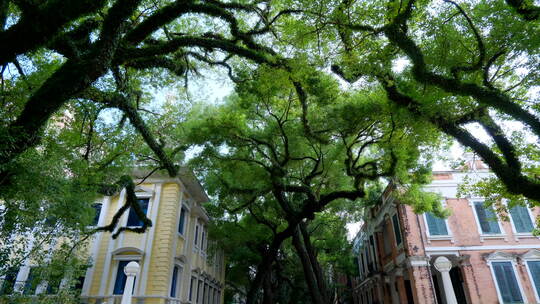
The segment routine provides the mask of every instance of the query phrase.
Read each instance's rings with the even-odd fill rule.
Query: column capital
[[[434,263],[434,267],[440,272],[449,272],[452,267],[452,262],[447,258],[443,256],[441,256],[437,258]]]
[[[135,276],[138,274],[140,267],[138,263],[134,261],[129,262],[124,268],[124,272],[126,276]]]
[[[413,267],[429,266],[429,264],[430,258],[425,256],[410,256],[407,260],[407,264]]]

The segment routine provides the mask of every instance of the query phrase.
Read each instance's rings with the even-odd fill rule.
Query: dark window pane
[[[195,230],[194,243],[196,247],[198,245],[198,241],[199,227],[197,224],[195,227]]]
[[[192,301],[193,297],[193,290],[195,286],[195,282],[196,278],[194,277],[191,278],[189,293],[189,301]]]
[[[127,224],[127,226],[141,226],[143,225],[143,221],[138,216],[133,208],[130,208]],[[147,214],[149,199],[147,198],[143,199],[137,199],[138,203],[144,214]]]
[[[124,272],[124,269],[127,264],[132,261],[119,261],[118,266],[116,278],[114,288],[113,294],[118,295],[124,294],[123,293],[125,288],[126,280],[127,282],[127,277]],[[135,285],[136,284],[134,284],[133,289]]]
[[[7,271],[3,282],[0,288],[0,295],[12,294],[13,290],[16,280],[17,275],[20,269],[16,267],[12,267],[7,270]]]
[[[185,208],[182,208],[181,210],[179,222],[178,229],[178,233],[182,234],[182,235],[184,234],[185,224],[186,211]]]
[[[393,226],[396,242],[397,245],[400,245],[402,241],[402,238],[399,224],[399,220],[397,214],[395,214],[392,218]]]
[[[171,284],[171,288],[170,297],[175,298],[176,296],[176,292],[178,276],[178,266],[174,266],[172,279]]]
[[[85,278],[85,276],[80,276],[77,280],[74,287],[75,290],[82,290]]]
[[[93,226],[97,226],[98,224],[99,219],[102,207],[102,204],[93,204],[92,206],[94,210],[95,213],[94,216],[92,223]]]

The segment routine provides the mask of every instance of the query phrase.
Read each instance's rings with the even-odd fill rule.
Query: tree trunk
[[[273,288],[271,283],[272,279],[272,274],[270,271],[265,277],[263,281],[263,304],[272,304],[274,303],[273,299],[274,297],[273,292]]]
[[[302,240],[302,235],[299,227],[298,226],[293,236],[293,244],[299,257],[301,261],[304,272],[304,274],[312,299],[315,304],[325,304],[327,303],[320,291],[317,281],[313,266],[312,266],[310,258],[307,252],[303,241]]]
[[[307,225],[305,222],[301,222],[299,225],[303,238],[305,248],[311,263],[316,279],[318,287],[323,299],[328,300],[329,298],[327,292],[326,281],[323,272],[317,259],[316,253],[314,248],[311,243],[310,236],[307,229]]]

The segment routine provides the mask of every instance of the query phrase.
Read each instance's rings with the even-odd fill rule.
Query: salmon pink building
[[[491,207],[484,206],[482,197],[458,198],[458,186],[467,179],[478,180],[491,174],[481,162],[469,162],[466,170],[455,170],[434,172],[434,179],[425,190],[439,193],[444,197],[443,204],[453,212],[447,219],[438,218],[430,214],[415,214],[411,207],[401,204],[394,196],[396,189],[394,185],[389,185],[382,196],[382,203],[367,211],[365,222],[355,241],[355,246],[360,276],[354,291],[354,302],[362,304],[433,304],[451,304],[540,303],[540,240],[532,234],[536,217],[540,211],[526,206],[517,206],[509,209],[507,221],[503,221]]]

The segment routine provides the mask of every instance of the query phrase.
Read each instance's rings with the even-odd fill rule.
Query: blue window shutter
[[[496,279],[498,287],[502,297],[503,303],[523,303],[523,299],[514,272],[511,262],[492,262],[493,269]]]
[[[516,232],[521,233],[531,233],[534,227],[528,212],[527,207],[521,206],[515,206],[509,210],[511,216],[514,223],[515,229],[516,227]]]
[[[174,266],[172,280],[171,284],[171,288],[170,297],[174,298],[176,297],[176,293],[178,274],[178,266]]]
[[[142,226],[143,224],[142,219],[140,219],[133,208],[130,208],[127,224],[127,226]],[[147,212],[149,200],[148,198],[144,199],[138,199],[137,201],[144,214],[147,214]]]
[[[533,281],[535,289],[536,289],[538,295],[540,295],[540,261],[531,261],[527,262]]]
[[[497,218],[491,207],[487,208],[483,207],[483,202],[475,202],[474,205],[481,228],[483,233],[492,234],[500,234],[501,232],[498,223]]]
[[[428,224],[428,228],[430,233],[430,235],[448,235],[446,224],[444,219],[439,218],[435,216],[431,213],[427,212],[426,215],[426,219]]]

